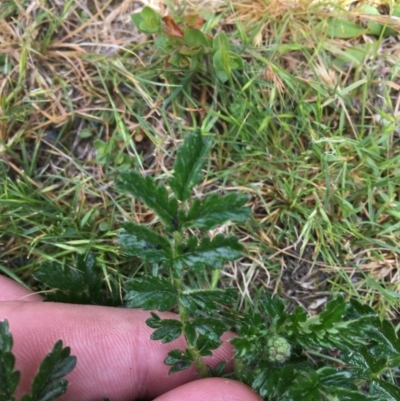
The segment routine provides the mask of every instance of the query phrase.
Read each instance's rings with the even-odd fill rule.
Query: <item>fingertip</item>
[[[39,295],[34,293],[28,289],[19,284],[13,280],[1,275],[0,276],[0,301],[19,301],[34,302],[38,302],[42,301],[42,297]]]
[[[262,399],[249,387],[242,383],[233,380],[221,378],[208,378],[188,383],[168,392],[157,398],[153,401],[211,401],[262,401]]]

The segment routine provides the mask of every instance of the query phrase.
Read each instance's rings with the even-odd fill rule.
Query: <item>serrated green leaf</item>
[[[221,344],[221,340],[215,340],[207,335],[199,335],[197,338],[196,343],[196,347],[198,350],[200,355],[204,357],[207,356],[211,356],[212,354],[212,350],[214,350],[218,348]]]
[[[171,259],[172,253],[171,245],[167,239],[155,233],[151,230],[144,226],[129,222],[122,225],[124,230],[119,233],[119,244],[124,248],[125,252],[131,255],[135,255],[148,262],[152,263],[156,263]]]
[[[160,311],[165,311],[170,309],[177,303],[177,294],[175,288],[167,279],[154,277],[147,277],[145,278],[140,278],[129,280],[126,284],[127,293],[125,299],[129,307],[134,308],[140,307],[146,310],[156,309]]]
[[[370,371],[368,367],[368,364],[357,346],[358,349],[352,349],[342,350],[341,355],[341,360],[345,363],[349,365],[353,366],[358,373],[359,377],[368,380],[370,377]]]
[[[348,388],[339,388],[335,387],[331,388],[330,387],[322,389],[325,394],[331,394],[331,399],[339,401],[378,401],[377,399],[370,397],[361,391],[356,390],[352,390]],[[381,398],[379,401],[384,401]]]
[[[277,296],[271,296],[270,294],[266,293],[263,301],[261,304],[262,309],[266,314],[272,318],[285,314],[285,306],[282,300]]]
[[[317,372],[311,370],[301,375],[297,374],[294,381],[288,390],[288,395],[289,399],[296,400],[309,401],[322,400],[321,391],[321,384]]]
[[[15,370],[14,371],[15,358],[12,353],[13,339],[9,329],[8,321],[6,320],[0,322],[0,401],[7,401],[13,399],[13,395],[20,379],[20,372]]]
[[[360,375],[358,370],[351,369],[351,370],[340,369],[327,366],[322,368],[318,369],[318,373],[322,387],[322,391],[326,394],[334,395],[338,401],[370,401],[374,400],[379,401],[375,397],[371,397],[362,390],[362,384],[366,378]]]
[[[211,194],[206,197],[203,202],[197,199],[192,203],[187,215],[182,223],[182,227],[194,227],[206,230],[210,230],[215,227],[229,221],[241,224],[245,222],[251,214],[251,209],[243,207],[248,200],[248,196],[235,193],[230,193],[219,197],[217,194]]]
[[[190,345],[194,345],[196,341],[197,335],[196,336],[195,326],[191,323],[187,323],[184,328],[185,337]]]
[[[378,396],[380,398],[374,398],[380,401],[400,401],[400,387],[383,380],[375,380],[371,383],[370,390],[371,395]]]
[[[227,363],[225,361],[221,361],[216,367],[214,371],[214,377],[222,377],[225,372],[226,367]]]
[[[144,204],[153,210],[161,219],[165,223],[167,227],[177,231],[178,204],[176,199],[172,198],[170,200],[166,187],[161,184],[157,185],[153,178],[149,176],[144,177],[139,173],[135,171],[121,173],[121,179],[116,183],[117,187],[120,191],[127,191],[136,198],[141,200]]]
[[[242,245],[238,242],[237,238],[232,236],[228,237],[225,237],[219,233],[212,241],[208,238],[203,238],[198,246],[196,238],[194,237],[190,237],[186,247],[180,247],[181,256],[177,257],[177,262],[194,269],[202,269],[205,265],[216,269],[222,268],[224,262],[228,260],[235,260],[241,255]]]
[[[173,350],[168,353],[168,357],[165,359],[164,363],[167,365],[172,365],[171,369],[169,371],[169,375],[175,373],[176,373],[189,368],[192,364],[192,359],[189,351],[184,352],[180,350]]]
[[[275,366],[271,369],[263,369],[261,373],[258,373],[254,380],[252,384],[253,389],[257,390],[262,397],[268,397],[268,399],[279,399],[279,397],[286,393],[291,384],[294,382],[296,374],[293,366],[289,365],[280,368]]]
[[[174,177],[169,179],[169,183],[176,197],[181,201],[186,201],[190,196],[190,192],[193,187],[201,181],[201,170],[204,164],[205,158],[210,149],[211,143],[210,139],[204,139],[199,128],[197,129],[191,134],[186,135],[182,146],[178,148],[176,160],[174,164]]]
[[[63,348],[63,344],[61,340],[57,341],[52,350],[44,359],[40,365],[39,370],[33,381],[32,388],[30,395],[25,395],[22,399],[22,401],[49,401],[61,396],[67,391],[68,382],[62,378],[71,372],[76,367],[76,357],[70,355],[70,348],[68,347]]]
[[[374,309],[368,305],[364,305],[355,299],[351,299],[349,303],[347,305],[346,315],[349,320],[352,320],[357,319],[361,317],[366,317],[369,319],[377,318],[378,316]]]
[[[226,288],[228,289],[205,290],[186,290],[182,292],[179,298],[180,303],[187,309],[192,313],[194,313],[198,310],[203,310],[201,311],[207,312],[218,309],[221,305],[231,306],[235,300],[237,296],[237,290],[233,288]]]
[[[359,351],[359,353],[363,356],[364,360],[367,365],[369,369],[373,374],[381,372],[387,368],[387,358],[379,358],[370,353],[367,347],[362,347]]]
[[[374,340],[373,345],[369,349],[372,355],[376,358],[398,358],[400,355],[400,340],[397,335],[394,327],[392,323],[386,320],[381,321],[375,321],[374,327],[368,332],[370,340]]]
[[[180,337],[182,333],[183,326],[180,320],[172,319],[160,319],[158,315],[151,313],[152,317],[146,320],[146,324],[150,327],[156,329],[151,335],[151,340],[161,340],[162,343],[167,343],[172,341]]]
[[[339,295],[336,299],[329,301],[326,306],[326,310],[320,314],[320,323],[323,325],[324,329],[332,328],[334,324],[343,320],[343,316],[346,308],[346,304],[342,295]]]
[[[102,277],[102,271],[96,262],[95,256],[90,253],[87,255],[78,255],[75,267],[71,268],[66,266],[62,267],[59,263],[54,262],[48,263],[49,262],[42,263],[38,270],[34,273],[34,277],[52,290],[45,294],[45,301],[79,304],[84,304],[114,306],[120,305],[119,295],[115,285],[111,284],[113,291],[109,296],[103,291],[104,281]]]
[[[206,337],[210,340],[216,343],[220,342],[220,337],[227,329],[226,325],[220,320],[215,318],[207,317],[198,317],[192,320],[192,324],[194,325],[196,332]]]
[[[34,274],[34,277],[41,282],[46,285],[53,289],[58,289],[63,291],[67,291],[71,290],[75,288],[83,288],[84,285],[82,272],[75,269],[70,270],[66,268],[64,269],[59,263],[53,262],[49,263],[45,261]]]

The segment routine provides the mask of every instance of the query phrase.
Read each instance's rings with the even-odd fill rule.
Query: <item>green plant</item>
[[[320,315],[310,316],[299,306],[290,314],[279,297],[261,296],[252,312],[240,313],[234,305],[237,294],[233,288],[218,288],[219,272],[225,261],[235,260],[241,255],[242,247],[235,236],[225,237],[219,234],[212,238],[207,235],[208,231],[229,220],[238,223],[244,223],[251,211],[244,206],[248,198],[242,194],[231,193],[221,196],[210,194],[201,201],[197,199],[190,202],[191,190],[201,179],[201,171],[205,157],[210,148],[210,140],[204,139],[198,129],[193,134],[186,136],[182,147],[178,149],[173,175],[168,182],[173,194],[168,193],[167,187],[135,171],[122,173],[117,185],[120,190],[127,191],[158,214],[160,224],[155,231],[131,222],[125,223],[119,237],[120,244],[127,254],[136,255],[155,268],[156,275],[149,277],[139,277],[127,281],[125,299],[130,307],[162,311],[174,309],[179,313],[179,319],[162,319],[153,311],[147,323],[154,331],[150,338],[167,343],[183,335],[187,343],[186,350],[173,350],[166,356],[165,363],[171,366],[170,373],[181,371],[195,364],[200,376],[225,375],[250,384],[265,400],[400,400],[400,390],[394,382],[393,376],[400,365],[400,341],[390,321],[381,321],[373,309],[354,301],[346,302],[341,295],[331,301]],[[221,343],[220,336],[227,330],[234,330],[239,336],[231,341],[236,350],[236,365],[234,373],[224,373],[224,362],[214,372],[203,362],[203,357],[211,354]],[[211,271],[212,279],[209,288],[194,288],[189,285],[190,276]]]
[[[232,51],[228,38],[224,32],[218,33],[214,38],[202,32],[201,29],[205,21],[200,17],[196,15],[188,15],[185,19],[185,25],[182,29],[171,16],[166,16],[162,18],[156,11],[146,5],[141,12],[132,15],[132,21],[141,32],[148,34],[156,34],[157,37],[154,43],[154,48],[162,54],[167,55],[165,65],[168,67],[173,66],[172,70],[205,71],[209,66],[207,62],[204,66],[203,62],[208,55],[212,55],[212,66],[218,79],[223,82],[231,80],[232,70],[243,69],[243,60],[239,55]]]
[[[230,193],[221,196],[211,193],[202,200],[192,198],[191,190],[201,181],[203,164],[211,146],[211,140],[203,137],[199,129],[185,137],[183,145],[178,149],[173,173],[168,182],[170,189],[150,176],[144,177],[136,171],[122,172],[117,185],[119,190],[128,192],[154,211],[160,220],[153,229],[130,222],[125,222],[119,236],[119,243],[127,254],[137,256],[152,267],[153,275],[136,277],[126,281],[125,301],[129,307],[151,310],[151,316],[146,322],[154,331],[150,338],[167,343],[183,335],[186,340],[187,348],[169,351],[164,363],[170,366],[170,374],[195,366],[201,377],[214,376],[232,377],[251,386],[267,401],[311,400],[400,400],[400,389],[397,385],[397,372],[400,365],[400,341],[391,322],[380,319],[373,309],[354,300],[347,301],[340,295],[328,302],[324,311],[315,316],[309,316],[300,305],[291,311],[279,297],[266,294],[255,299],[252,309],[243,313],[236,306],[237,290],[220,285],[220,270],[225,262],[237,259],[244,251],[236,237],[218,234],[211,239],[207,232],[228,221],[242,224],[250,217],[250,210],[244,206],[248,199],[244,194]],[[98,294],[102,290],[94,258],[91,254],[86,260],[78,258],[77,271],[64,271],[55,265],[45,264],[37,274],[37,278],[51,286],[60,287],[51,300],[71,301],[69,297],[84,302],[110,303]],[[14,370],[14,358],[11,353],[12,341],[6,321],[0,324],[0,377],[6,377],[6,381],[0,385],[0,399],[10,400],[20,377]],[[233,372],[225,372],[226,363],[222,362],[213,370],[202,359],[221,345],[221,335],[228,330],[236,331],[237,337],[231,340],[235,348],[235,368]],[[42,369],[41,382],[35,388],[47,389],[50,378],[57,381],[50,368]],[[69,355],[58,342],[53,351],[60,357],[50,357],[55,365],[62,355],[65,360]],[[180,319],[161,319],[156,311],[176,310]],[[211,274],[210,285],[199,287],[192,278]],[[55,387],[65,390],[66,384],[62,381]],[[68,359],[67,365],[71,370],[74,364],[72,359]],[[32,400],[41,399],[36,389]]]

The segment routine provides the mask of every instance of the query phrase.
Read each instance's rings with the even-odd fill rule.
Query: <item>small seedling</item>
[[[231,50],[231,46],[225,33],[221,32],[214,37],[202,32],[201,29],[205,21],[200,16],[194,15],[190,15],[186,16],[184,26],[179,26],[175,20],[170,16],[161,17],[156,11],[146,5],[141,12],[132,15],[132,21],[141,32],[148,34],[156,34],[154,45],[155,50],[165,55],[165,65],[168,70],[173,71],[198,71],[206,71],[211,65],[214,70],[216,76],[220,81],[225,82],[232,79],[232,70],[243,69],[243,61],[241,57]],[[208,56],[212,56],[212,65],[208,64]]]

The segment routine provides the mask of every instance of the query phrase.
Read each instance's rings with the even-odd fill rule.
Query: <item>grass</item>
[[[151,269],[120,254],[115,240],[120,221],[129,219],[146,224],[155,224],[154,215],[124,194],[117,193],[113,181],[120,170],[132,168],[167,178],[178,142],[197,125],[215,139],[214,154],[207,167],[207,177],[196,197],[212,191],[222,192],[238,189],[247,192],[255,218],[244,227],[223,226],[224,231],[234,231],[247,246],[247,254],[239,263],[226,266],[221,277],[239,288],[243,296],[240,304],[245,307],[263,288],[317,311],[332,295],[341,292],[373,306],[383,316],[398,319],[400,233],[399,124],[399,68],[394,53],[399,41],[398,17],[388,20],[397,33],[386,38],[362,34],[345,39],[333,31],[330,18],[339,15],[356,22],[361,17],[358,7],[299,2],[293,5],[274,1],[203,2],[173,11],[173,3],[159,4],[161,11],[184,15],[193,11],[206,17],[208,32],[227,31],[234,49],[245,61],[245,69],[235,72],[231,83],[218,82],[210,69],[200,73],[165,70],[163,57],[153,51],[151,38],[138,33],[129,20],[134,8],[130,2],[105,1],[86,6],[78,1],[46,1],[37,9],[30,0],[8,1],[0,6],[0,232],[0,272],[35,286],[32,274],[44,260],[71,264],[76,256],[92,250],[99,259],[106,279],[121,283],[126,276],[151,273]],[[211,280],[209,276],[192,278],[199,286]],[[395,6],[381,5],[383,15]],[[361,15],[366,22],[378,17]]]

